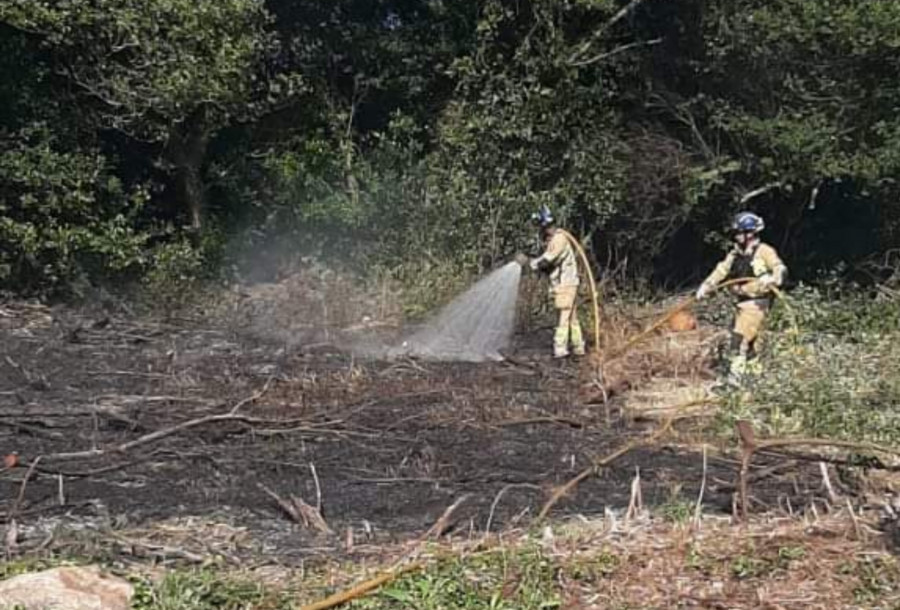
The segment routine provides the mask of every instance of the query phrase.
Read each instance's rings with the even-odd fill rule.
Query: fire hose
[[[595,278],[588,258],[583,248],[577,239],[567,231],[563,229],[556,229],[563,234],[578,254],[584,273],[587,277],[590,290],[594,349],[596,354],[601,354],[600,337],[600,311],[599,298]],[[625,353],[646,338],[664,326],[676,315],[697,303],[696,297],[692,295],[664,312],[657,320],[646,329],[630,339],[623,344],[612,349],[603,355],[602,361],[606,362]],[[773,285],[770,291],[788,308],[794,333],[798,334],[796,318],[782,291]],[[713,291],[747,283],[758,279],[753,277],[744,277],[725,281],[713,287]]]

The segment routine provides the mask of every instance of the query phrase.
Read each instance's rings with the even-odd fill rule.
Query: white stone
[[[120,578],[105,574],[96,566],[89,567],[63,567],[37,573],[20,575],[0,582],[0,610],[10,610],[20,606],[26,610],[129,610],[134,588],[126,581]]]

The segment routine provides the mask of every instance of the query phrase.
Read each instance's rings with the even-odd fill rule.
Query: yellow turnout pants
[[[739,349],[740,353],[746,356],[752,356],[761,332],[766,316],[766,309],[762,306],[752,301],[746,301],[737,305],[734,326],[734,334],[740,337],[740,342]]]
[[[571,286],[558,286],[553,288],[551,292],[554,299],[554,305],[558,312],[559,317],[554,337],[554,357],[566,357],[569,353],[569,344],[576,355],[583,355],[585,351],[585,344],[576,306],[577,285]]]
[[[729,371],[732,378],[740,379],[749,373],[759,372],[758,365],[755,361],[758,350],[760,335],[766,318],[767,308],[755,301],[745,301],[736,306],[732,343],[732,354]]]

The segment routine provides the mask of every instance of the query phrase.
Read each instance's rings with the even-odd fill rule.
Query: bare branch
[[[750,191],[742,196],[739,202],[742,206],[752,199],[778,188],[782,187],[784,183],[778,182],[774,182]]]
[[[569,64],[574,64],[589,51],[592,45],[598,40],[608,31],[626,17],[641,4],[645,1],[643,0],[632,0],[630,2],[605,23],[592,35],[590,39],[583,44],[579,50],[575,52],[569,60]]]
[[[610,51],[598,55],[592,58],[572,63],[570,65],[577,67],[585,66],[599,62],[614,56],[635,48],[653,46],[660,44],[663,40],[662,37],[648,41],[639,41],[620,46]]]

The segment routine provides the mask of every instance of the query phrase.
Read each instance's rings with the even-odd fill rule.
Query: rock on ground
[[[0,583],[0,610],[10,610],[20,606],[26,610],[129,610],[134,588],[123,579],[105,574],[97,567],[63,567],[42,572],[17,576]]]

